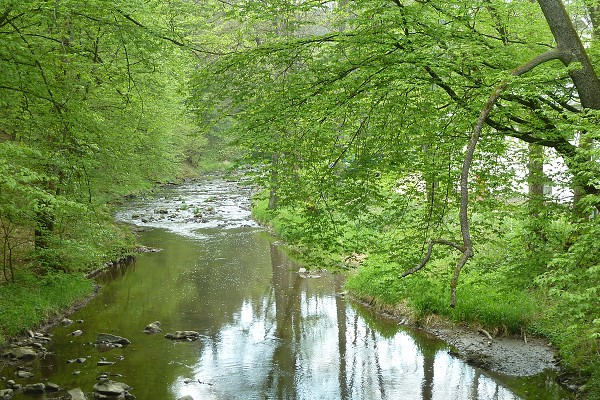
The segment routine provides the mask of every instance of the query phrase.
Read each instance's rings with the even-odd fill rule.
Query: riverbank
[[[483,327],[470,324],[459,325],[447,319],[433,314],[421,317],[416,316],[410,308],[404,305],[393,306],[379,302],[374,298],[351,296],[352,300],[372,309],[379,314],[395,320],[400,324],[424,330],[445,341],[453,347],[452,354],[464,360],[468,363],[486,370],[512,376],[530,376],[538,374],[548,369],[555,370],[559,369],[556,351],[544,338],[529,336],[525,333],[521,335],[510,335],[494,336]]]
[[[594,287],[594,281],[582,281],[580,288],[574,287],[564,279],[575,279],[579,271],[569,272],[568,254],[561,254],[563,237],[557,235],[564,226],[558,223],[553,234],[557,236],[538,249],[522,251],[533,247],[524,227],[515,225],[518,221],[510,219],[504,223],[494,215],[479,215],[472,218],[498,223],[498,227],[486,233],[491,239],[477,243],[477,254],[462,272],[458,286],[456,307],[450,307],[450,283],[457,256],[450,251],[437,250],[425,269],[403,279],[399,278],[409,265],[416,265],[422,258],[423,247],[412,242],[421,235],[417,225],[397,227],[388,223],[380,227],[372,221],[370,225],[364,221],[337,216],[338,225],[333,227],[301,207],[284,207],[275,211],[268,209],[266,194],[260,194],[254,201],[254,215],[277,236],[288,243],[292,252],[310,268],[339,268],[349,273],[346,289],[350,295],[399,320],[407,320],[411,325],[422,327],[456,347],[457,355],[473,364],[489,369],[520,374],[528,370],[535,371],[545,368],[559,369],[559,382],[582,399],[600,399],[600,379],[597,335],[594,337],[594,325],[599,321],[593,299],[580,291],[586,287]],[[553,256],[564,263],[563,270],[547,267]],[[529,364],[533,357],[536,365]],[[324,221],[332,215],[324,215]]]
[[[0,288],[2,294],[0,298],[0,349],[11,340],[27,334],[28,331],[46,331],[57,324],[64,318],[76,312],[92,300],[98,292],[99,287],[92,279],[100,273],[132,263],[135,258],[129,253],[116,260],[107,262],[85,274],[60,272],[48,274],[42,277],[29,274],[21,273],[14,283],[3,284]]]
[[[0,281],[0,346],[11,338],[46,324],[73,308],[81,307],[94,294],[96,287],[90,275],[94,271],[118,265],[131,257],[135,248],[135,239],[129,227],[116,222],[106,209],[86,221],[82,221],[76,230],[70,233],[69,237],[55,243],[50,247],[31,254],[27,257],[22,257],[25,261],[13,264],[13,275]]]
[[[542,301],[544,295],[538,291],[510,287],[494,273],[482,273],[478,271],[466,271],[463,275],[463,284],[459,287],[458,302],[455,308],[448,307],[448,287],[435,281],[441,276],[449,281],[449,277],[444,274],[444,262],[438,262],[429,267],[434,270],[402,280],[398,278],[400,272],[393,266],[387,267],[366,263],[353,269],[346,286],[353,297],[381,312],[429,332],[456,347],[456,355],[471,364],[489,370],[516,376],[531,375],[547,369],[557,370],[557,382],[581,399],[600,399],[596,386],[594,350],[577,347],[578,341],[567,342],[563,334],[568,333],[565,325],[568,321],[554,318],[552,307]]]
[[[346,309],[355,314],[356,308],[346,306],[342,296],[332,296],[340,291],[344,280],[334,274],[328,274],[320,279],[304,279],[291,264],[284,267],[284,258],[265,235],[254,236],[247,208],[241,201],[242,197],[234,192],[232,185],[221,182],[218,187],[209,183],[201,188],[185,186],[167,196],[159,194],[156,199],[132,204],[130,209],[120,214],[123,221],[139,221],[145,226],[163,229],[147,229],[143,243],[153,246],[159,246],[164,243],[174,247],[155,257],[144,258],[144,264],[142,268],[142,256],[138,261],[139,265],[128,268],[126,273],[120,274],[129,279],[116,279],[113,287],[121,289],[110,293],[102,291],[103,295],[83,310],[77,318],[81,323],[78,327],[84,334],[75,341],[89,344],[93,334],[106,331],[124,335],[135,343],[134,349],[112,360],[115,364],[112,368],[129,371],[149,364],[139,356],[145,354],[142,349],[151,349],[150,353],[155,355],[157,343],[141,332],[141,327],[154,319],[162,320],[164,328],[183,329],[200,329],[198,324],[204,323],[207,315],[217,315],[217,325],[227,328],[231,322],[229,318],[221,319],[221,315],[240,315],[240,304],[250,304],[249,300],[240,303],[240,298],[247,298],[248,292],[246,285],[239,286],[237,282],[245,282],[251,275],[253,283],[263,282],[253,293],[267,293],[264,287],[271,287],[274,279],[280,280],[281,284],[275,286],[277,301],[288,303],[290,296],[304,297],[298,291],[306,285],[326,290],[329,307],[335,307],[338,313]],[[67,387],[71,384],[65,383],[71,377],[73,372],[64,360],[56,361],[60,356],[64,359],[82,359],[81,346],[73,346],[72,329],[57,327],[53,332],[53,351],[56,358],[48,361],[56,372],[62,369],[63,377],[51,381]],[[176,292],[175,301],[179,310],[181,298],[194,299],[189,311],[182,313],[173,312],[173,307],[147,309],[148,313],[139,313],[148,306],[148,296],[165,296]],[[217,246],[224,236],[229,236],[233,240],[223,247],[230,250],[234,242],[233,251],[228,257],[213,258],[215,254],[221,254],[222,247],[207,250],[204,246]],[[264,245],[260,251],[252,250],[255,254],[256,260],[249,250],[239,248],[242,243],[250,245],[253,241],[239,240],[240,236],[247,238],[253,237]],[[127,382],[140,391],[145,386],[135,379],[147,380],[147,375],[142,372],[138,378],[131,377]],[[165,257],[177,257],[175,263],[169,262],[170,289],[166,289]],[[164,237],[164,229],[176,232],[182,238],[179,244]],[[275,314],[282,320],[282,329],[288,326],[289,315],[287,306],[277,308],[288,312]],[[181,285],[180,274],[174,274],[173,268],[180,268],[182,273],[194,283],[190,285]],[[220,293],[225,294],[225,298],[231,302],[229,312],[223,309],[223,298],[211,299]],[[242,332],[240,337],[253,343],[255,337],[246,335],[247,329],[241,327],[234,332]],[[93,357],[88,364],[95,364],[96,359],[101,362],[104,355],[93,352],[85,355]],[[269,319],[269,313],[257,309],[253,312],[252,325],[259,314]],[[339,322],[349,320],[336,314],[337,322],[324,325],[333,326],[337,333]],[[449,361],[472,371],[456,357],[449,357]],[[171,359],[172,346],[166,346],[163,360]],[[189,262],[182,262],[182,255],[193,251],[198,252],[190,255]],[[280,342],[266,338],[264,343],[278,347]],[[401,320],[397,319],[391,323],[391,329],[396,331],[404,329],[395,326]],[[386,382],[392,387],[396,375],[386,376]],[[323,283],[328,279],[336,280],[335,289],[331,283],[324,289]],[[155,298],[152,304],[166,305],[167,300]],[[296,290],[292,294],[276,293],[284,288]],[[481,336],[473,339],[466,347],[472,348],[478,340],[482,340]],[[213,373],[212,369],[201,374],[201,382],[206,382],[206,374]],[[116,263],[108,263],[103,266],[113,272]],[[365,352],[367,359],[376,352],[374,347]],[[463,358],[473,364],[482,366],[489,370],[489,366]],[[253,270],[255,265],[264,264],[259,273]],[[125,281],[136,286],[124,290]],[[347,322],[342,329],[356,329],[355,325],[350,326]],[[157,368],[160,377],[164,378],[164,368]],[[274,321],[264,321],[264,326],[274,326]],[[316,327],[311,323],[304,326],[314,328],[321,332],[321,327]],[[195,312],[199,303],[203,304],[201,313]],[[420,391],[420,378],[416,377],[414,381]],[[454,332],[458,338],[465,338],[466,334]],[[502,382],[502,376],[494,376],[492,379]],[[501,341],[493,339],[492,349]],[[262,301],[256,301],[257,308],[266,303]],[[131,279],[136,273],[144,279]],[[244,325],[249,321],[243,318],[238,321]],[[199,302],[197,296],[206,296],[205,300]],[[200,212],[204,218],[192,218]],[[209,237],[219,237],[219,240],[205,240]],[[190,326],[190,318],[199,318]],[[165,385],[156,380],[157,385],[165,389]],[[446,351],[445,345],[438,341],[438,345]],[[204,243],[201,247],[196,248],[197,241]],[[425,358],[433,362],[430,352]],[[205,258],[199,263],[198,253]],[[222,276],[215,271],[228,271]],[[257,361],[250,364],[254,367],[261,363]],[[231,273],[240,275],[232,280]],[[356,256],[353,261],[359,261],[363,258]],[[290,280],[295,280],[297,284],[289,285]],[[147,267],[150,260],[155,267]],[[324,313],[318,315],[330,315],[330,310]],[[208,323],[207,327],[213,327],[214,323]],[[209,340],[211,336],[207,335],[203,340]],[[206,268],[202,273],[197,268]],[[326,301],[317,301],[325,306]],[[177,381],[172,376],[169,382]],[[124,313],[124,306],[130,313]],[[104,288],[110,291],[109,284]],[[336,304],[330,303],[333,297]],[[322,340],[312,343],[318,345]],[[215,386],[220,382],[213,380]],[[183,232],[182,227],[190,231]],[[138,319],[134,323],[134,314]],[[386,340],[383,334],[380,340]],[[224,282],[228,287],[221,287]],[[296,370],[294,363],[291,369]],[[97,376],[92,374],[93,381]],[[224,231],[232,232],[226,235]],[[154,281],[154,286],[148,284]],[[242,365],[240,361],[236,366]]]

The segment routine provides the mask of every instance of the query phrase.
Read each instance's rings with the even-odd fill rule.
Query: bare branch
[[[430,258],[432,253],[433,248],[435,244],[443,244],[448,246],[453,247],[462,252],[464,252],[463,247],[453,242],[443,239],[434,239],[436,240],[431,240],[428,246],[428,250],[426,255],[419,265],[411,269],[404,272],[400,277],[403,278],[409,275],[413,274],[421,269],[426,265]]]
[[[468,187],[468,178],[476,147],[482,132],[484,126],[489,120],[489,116],[496,103],[499,99],[501,94],[508,86],[511,81],[505,80],[495,87],[493,91],[480,113],[473,130],[465,153],[460,180],[460,187],[461,191],[459,216],[463,245],[461,246],[449,241],[442,239],[432,240],[429,245],[427,253],[421,263],[412,269],[403,273],[401,277],[405,277],[423,268],[427,263],[431,256],[434,244],[444,244],[458,249],[462,254],[455,267],[452,279],[450,285],[450,307],[454,308],[456,304],[456,289],[461,271],[468,261],[474,254],[470,232],[470,228],[468,214],[469,194]],[[539,55],[530,61],[517,67],[510,72],[512,76],[517,77],[526,73],[532,70],[536,67],[546,62],[557,59],[565,55],[557,48]]]

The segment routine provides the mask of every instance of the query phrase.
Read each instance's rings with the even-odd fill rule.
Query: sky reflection
[[[510,400],[519,398],[480,371],[449,355],[445,344],[427,337],[419,338],[399,327],[394,327],[395,333],[385,335],[370,326],[353,306],[333,295],[322,295],[310,290],[312,281],[304,280],[298,287],[296,308],[288,306],[295,303],[291,297],[286,298],[287,308],[277,308],[275,289],[261,301],[246,300],[235,314],[232,323],[222,327],[214,340],[207,336],[193,368],[193,383],[181,378],[172,384],[172,392],[177,396],[191,395],[196,399],[263,399],[267,398],[304,399],[486,399]]]

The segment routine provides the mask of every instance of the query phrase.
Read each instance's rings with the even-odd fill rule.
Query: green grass
[[[8,283],[0,274],[0,345],[8,339],[26,330],[34,328],[89,295],[93,290],[93,283],[84,277],[85,273],[95,269],[107,261],[116,260],[130,253],[134,245],[134,238],[129,227],[115,223],[108,208],[97,208],[88,213],[83,213],[79,210],[64,210],[55,233],[48,241],[48,247],[44,249],[32,249],[16,262],[14,280],[10,275]]]
[[[93,291],[93,283],[80,274],[53,273],[42,277],[31,274],[21,274],[17,276],[16,283],[9,283],[0,285],[0,346],[9,338],[38,325],[68,308],[76,302],[84,298]]]
[[[380,264],[370,261],[368,265],[359,269],[348,279],[347,288],[358,295],[375,299],[379,302],[393,306],[402,303],[407,304],[417,318],[422,318],[432,314],[444,316],[457,323],[477,324],[491,330],[509,333],[519,333],[523,327],[527,327],[533,319],[538,305],[536,301],[529,293],[519,290],[511,290],[497,284],[491,276],[486,277],[477,272],[464,271],[457,290],[457,303],[455,308],[449,308],[450,296],[449,286],[451,266],[446,263],[450,258],[440,262],[433,262],[429,269],[403,279],[399,279],[402,269],[392,264]]]

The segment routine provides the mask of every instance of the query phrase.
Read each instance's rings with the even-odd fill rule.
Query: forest
[[[0,344],[93,292],[93,284],[83,274],[131,253],[136,243],[128,227],[114,223],[112,209],[121,199],[211,171],[244,171],[261,189],[252,201],[255,218],[272,229],[308,267],[346,270],[351,295],[385,307],[400,308],[420,322],[433,314],[457,323],[482,327],[496,335],[543,336],[558,349],[562,367],[578,383],[582,398],[600,398],[600,146],[600,81],[596,68],[600,61],[600,3],[596,0],[353,0],[204,0],[3,0],[0,4],[0,168]]]

